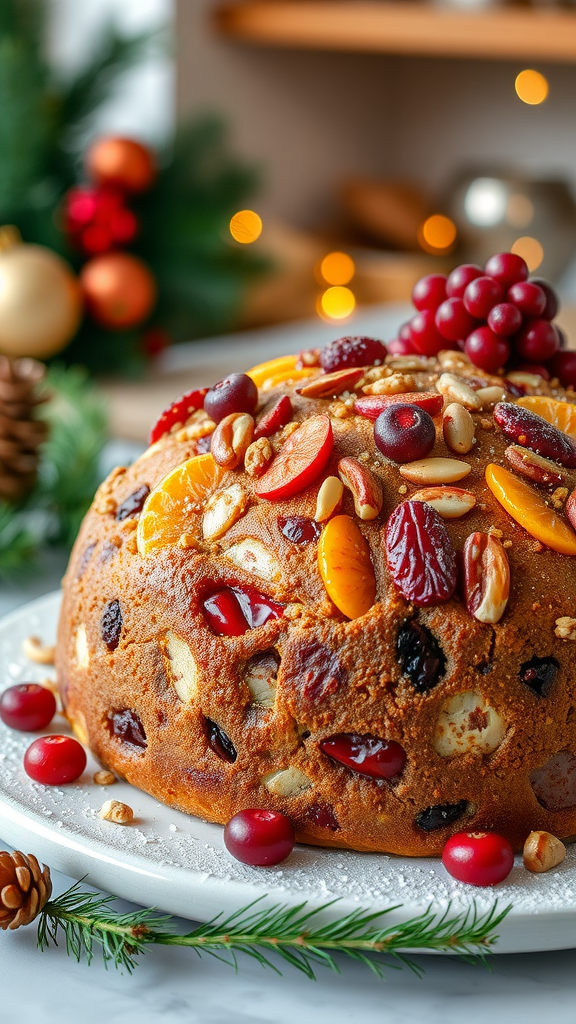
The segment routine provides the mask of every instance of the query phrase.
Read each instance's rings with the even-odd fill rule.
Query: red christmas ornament
[[[119,190],[89,186],[81,186],[70,189],[64,199],[64,226],[73,243],[88,255],[96,255],[129,244],[137,234],[138,222],[134,212],[126,207],[124,196]]]
[[[86,154],[85,164],[88,175],[100,185],[112,186],[130,193],[140,193],[149,190],[157,174],[155,157],[150,149],[133,139],[112,136],[98,139],[90,146]]]
[[[155,280],[148,266],[140,259],[130,254],[121,252],[112,252],[91,259],[83,267],[80,276],[80,282],[89,314],[100,324],[111,329],[126,329],[142,323],[150,313],[155,303],[157,291]]]

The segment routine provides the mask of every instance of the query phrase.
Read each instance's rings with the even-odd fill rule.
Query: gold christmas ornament
[[[36,918],[50,898],[52,887],[49,868],[45,866],[41,869],[36,857],[30,854],[26,855],[17,851],[10,853],[3,850],[0,854],[0,929],[4,930],[9,929],[14,930],[23,925],[29,924]]]
[[[27,356],[45,359],[59,352],[76,332],[82,314],[82,301],[80,287],[69,265],[54,252],[43,246],[24,244],[16,228],[7,226],[0,229],[0,352],[8,356]]]

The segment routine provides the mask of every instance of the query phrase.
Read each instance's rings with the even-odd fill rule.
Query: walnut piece
[[[562,616],[555,621],[555,635],[559,638],[566,640],[576,640],[576,619],[569,616]]]

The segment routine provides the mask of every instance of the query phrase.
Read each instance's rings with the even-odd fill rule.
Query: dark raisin
[[[124,742],[140,748],[147,748],[147,743],[146,734],[140,718],[134,710],[128,709],[119,710],[108,714],[108,726],[111,733],[119,739]]]
[[[108,541],[103,544],[100,553],[100,562],[105,563],[111,560],[114,556],[118,554],[119,547],[112,542]]]
[[[117,510],[115,519],[118,521],[123,521],[140,513],[142,509],[147,497],[150,492],[150,488],[146,485],[142,485],[124,500]]]
[[[460,818],[466,811],[468,804],[468,800],[462,800],[457,803],[451,804],[442,804],[429,807],[419,813],[415,819],[415,824],[424,831],[431,832],[449,826]]]
[[[317,541],[321,533],[321,525],[314,520],[304,516],[294,515],[296,516],[279,516],[277,521],[279,528],[282,533],[290,542],[295,544],[304,545]]]
[[[493,670],[495,666],[491,663],[481,663],[478,667],[479,674],[484,676],[490,674]]]
[[[340,827],[333,810],[330,806],[323,804],[314,804],[307,810],[308,818],[317,826],[328,829],[332,831],[338,831]]]
[[[299,688],[306,699],[315,703],[320,701],[334,694],[346,680],[347,673],[337,656],[325,646],[319,643],[314,642],[298,647],[284,666],[285,678]]]
[[[118,600],[113,600],[107,604],[102,615],[101,622],[101,634],[104,642],[110,651],[115,650],[118,646],[121,634],[123,621],[120,604]]]
[[[214,722],[206,717],[205,722],[209,744],[214,753],[221,759],[230,763],[234,763],[237,757],[237,752],[231,740],[221,728]]]
[[[407,621],[399,629],[396,647],[398,660],[403,673],[409,677],[413,685],[418,692],[425,692],[434,687],[445,674],[446,664],[446,659],[438,642],[428,629],[416,621]]]
[[[553,755],[542,767],[533,770],[530,774],[530,784],[539,803],[546,809],[550,811],[568,810],[576,806],[576,757],[566,748]]]
[[[212,434],[208,434],[201,438],[196,441],[196,449],[198,454],[204,454],[210,452],[211,446]]]
[[[521,665],[519,676],[521,681],[531,688],[534,692],[540,696],[547,697],[550,692],[557,672],[560,666],[558,661],[552,657],[546,657],[542,658],[535,656],[533,658]]]
[[[98,542],[92,542],[87,546],[82,555],[79,562],[76,578],[77,580],[81,580],[86,570]]]

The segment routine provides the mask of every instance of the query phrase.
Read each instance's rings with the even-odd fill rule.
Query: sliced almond
[[[90,662],[90,658],[87,637],[86,625],[82,621],[76,629],[75,638],[75,655],[77,667],[81,669],[88,669]]]
[[[188,704],[197,698],[200,675],[199,668],[189,645],[175,633],[169,630],[161,644],[164,656],[167,675],[181,701]]]
[[[229,528],[243,515],[248,503],[248,496],[240,484],[235,483],[224,490],[216,493],[210,498],[206,506],[202,524],[203,535],[206,540],[214,540],[224,535]]]
[[[404,478],[417,485],[437,485],[454,483],[466,477],[471,471],[471,466],[467,463],[450,458],[432,457],[405,464],[399,467],[400,473]]]
[[[281,579],[281,566],[274,554],[260,541],[255,538],[249,537],[222,552],[222,556],[233,562],[236,566],[271,582],[275,582]]]
[[[343,392],[351,389],[364,374],[364,367],[355,367],[318,376],[315,380],[297,389],[297,393],[307,398],[320,398],[335,397]]]
[[[475,393],[480,400],[483,408],[502,402],[509,401],[509,394],[502,386],[493,385],[477,389]]]
[[[467,753],[486,754],[495,750],[505,737],[506,725],[503,719],[478,691],[468,691],[447,698],[441,707],[434,733],[433,744],[435,751],[442,757],[451,757]]]
[[[442,518],[450,520],[460,518],[471,510],[476,505],[476,497],[472,492],[464,489],[446,486],[424,488],[410,495],[410,501],[423,501],[432,506]]]
[[[268,709],[272,709],[275,703],[279,662],[275,651],[266,651],[253,656],[247,663],[244,678],[253,699],[253,703]]]
[[[443,372],[436,383],[437,390],[446,397],[449,402],[456,402],[462,405],[467,409],[477,411],[481,409],[482,403],[468,383],[463,378],[452,373]]]
[[[513,371],[507,374],[507,380],[514,384],[535,388],[541,388],[545,382],[543,378],[539,375],[520,371]]]
[[[467,454],[472,448],[475,442],[475,424],[469,411],[461,404],[454,402],[446,407],[443,414],[443,433],[446,444],[451,450],[459,454]]]
[[[329,476],[323,482],[318,492],[315,515],[316,522],[325,522],[339,507],[342,501],[344,486],[341,480],[337,477],[333,476]]]
[[[405,356],[393,356],[386,356],[385,363],[390,369],[402,372],[415,372],[432,371],[436,368],[435,359],[422,356],[411,355]]]
[[[276,796],[283,797],[294,797],[300,794],[312,786],[312,782],[305,774],[295,767],[289,767],[289,768],[265,775],[262,780],[269,792]]]
[[[369,521],[374,519],[381,513],[383,502],[383,496],[382,487],[379,479],[366,465],[351,457],[345,457],[338,462],[338,470],[342,482],[350,491],[353,497],[356,515],[363,521]]]

